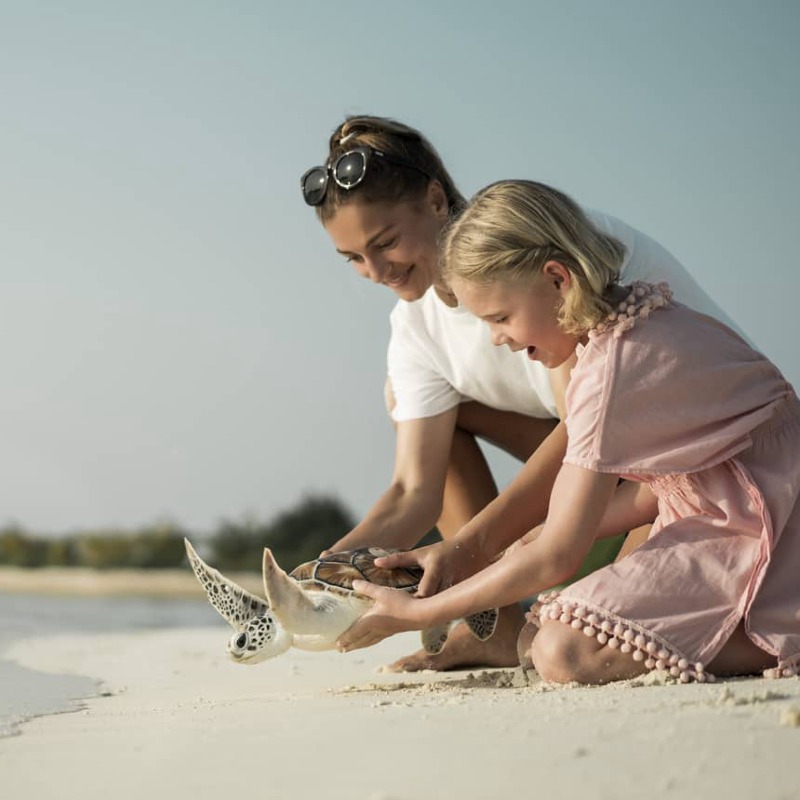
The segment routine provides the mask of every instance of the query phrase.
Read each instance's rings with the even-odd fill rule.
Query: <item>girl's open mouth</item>
[[[528,358],[532,360],[535,358],[536,348],[535,346],[528,346],[527,349],[527,354]]]

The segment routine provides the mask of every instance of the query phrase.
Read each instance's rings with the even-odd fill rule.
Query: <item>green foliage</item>
[[[355,521],[344,507],[334,499],[318,496],[310,496],[295,508],[278,515],[269,527],[268,544],[273,550],[277,559],[289,569],[317,556],[355,526]]]
[[[31,536],[22,528],[15,523],[0,530],[0,563],[21,567],[36,567],[43,566],[46,562],[47,544],[45,540]]]
[[[24,567],[62,566],[82,566],[101,570],[119,568],[181,568],[186,564],[183,540],[186,535],[196,543],[204,538],[168,521],[163,521],[131,531],[112,529],[74,532],[68,535],[52,537],[31,534],[15,523],[0,528],[0,565]],[[286,569],[313,558],[354,527],[355,519],[338,499],[313,494],[302,499],[296,506],[283,511],[265,523],[248,517],[238,522],[223,519],[210,539],[209,561],[216,567],[226,570],[260,570],[264,546],[272,548],[278,562]]]
[[[323,496],[307,496],[295,507],[280,513],[271,522],[263,523],[248,518],[238,523],[224,519],[211,540],[211,561],[220,569],[260,570],[264,547],[270,547],[280,565],[287,570],[315,557],[355,526],[355,521],[339,500]]]
[[[185,555],[183,542],[184,532],[172,523],[161,522],[135,531],[107,530],[75,533],[58,537],[33,536],[17,525],[8,525],[0,530],[0,565],[24,567],[62,566],[80,566],[98,569],[123,568],[181,568]]]
[[[185,557],[184,539],[188,533],[178,526],[168,522],[161,522],[146,528],[133,537],[130,544],[129,565],[136,568],[175,568],[181,565]]]
[[[262,554],[266,541],[266,535],[265,526],[252,518],[246,518],[239,522],[228,520],[222,520],[210,541],[211,551],[209,557],[214,567],[225,570],[260,570]]]
[[[119,533],[101,533],[85,534],[77,538],[76,545],[78,563],[82,566],[98,569],[123,568],[130,565],[127,562],[130,549],[130,536]]]

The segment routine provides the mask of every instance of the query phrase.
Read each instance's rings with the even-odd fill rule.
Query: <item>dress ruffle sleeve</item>
[[[695,472],[719,464],[750,446],[749,433],[772,415],[775,404],[792,393],[792,388],[766,358],[749,347],[735,332],[713,319],[676,305],[652,312],[648,318],[615,337],[613,326],[592,338],[580,354],[567,391],[567,425],[569,441],[565,462],[594,470],[622,474],[657,474]]]

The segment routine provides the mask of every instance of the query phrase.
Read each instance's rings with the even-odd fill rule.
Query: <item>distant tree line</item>
[[[53,537],[34,534],[18,525],[10,524],[0,528],[0,565],[26,567],[75,566],[99,569],[130,568],[178,568],[185,565],[184,537],[188,536],[212,565],[222,570],[261,570],[263,547],[269,546],[282,566],[288,569],[313,558],[355,526],[355,518],[337,498],[312,494],[304,498],[295,506],[279,513],[267,522],[247,518],[240,521],[222,520],[210,537],[197,535],[172,522],[161,522],[130,530],[91,530]]]

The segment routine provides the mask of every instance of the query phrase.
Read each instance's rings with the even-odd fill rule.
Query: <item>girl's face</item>
[[[538,276],[532,282],[496,282],[484,285],[457,279],[453,280],[451,286],[460,304],[488,324],[494,346],[507,345],[512,351],[527,350],[528,359],[539,361],[548,368],[558,367],[572,355],[579,340],[579,336],[565,333],[558,324],[557,313],[566,292],[571,284],[571,277],[567,269],[557,262],[547,262]]]
[[[346,258],[359,275],[391,289],[401,300],[412,301],[420,299],[431,286],[440,281],[439,256],[437,237],[447,217],[447,204],[440,186],[434,183],[430,186],[427,197],[415,202],[395,202],[365,203],[355,200],[340,207],[324,225],[338,252]]]

